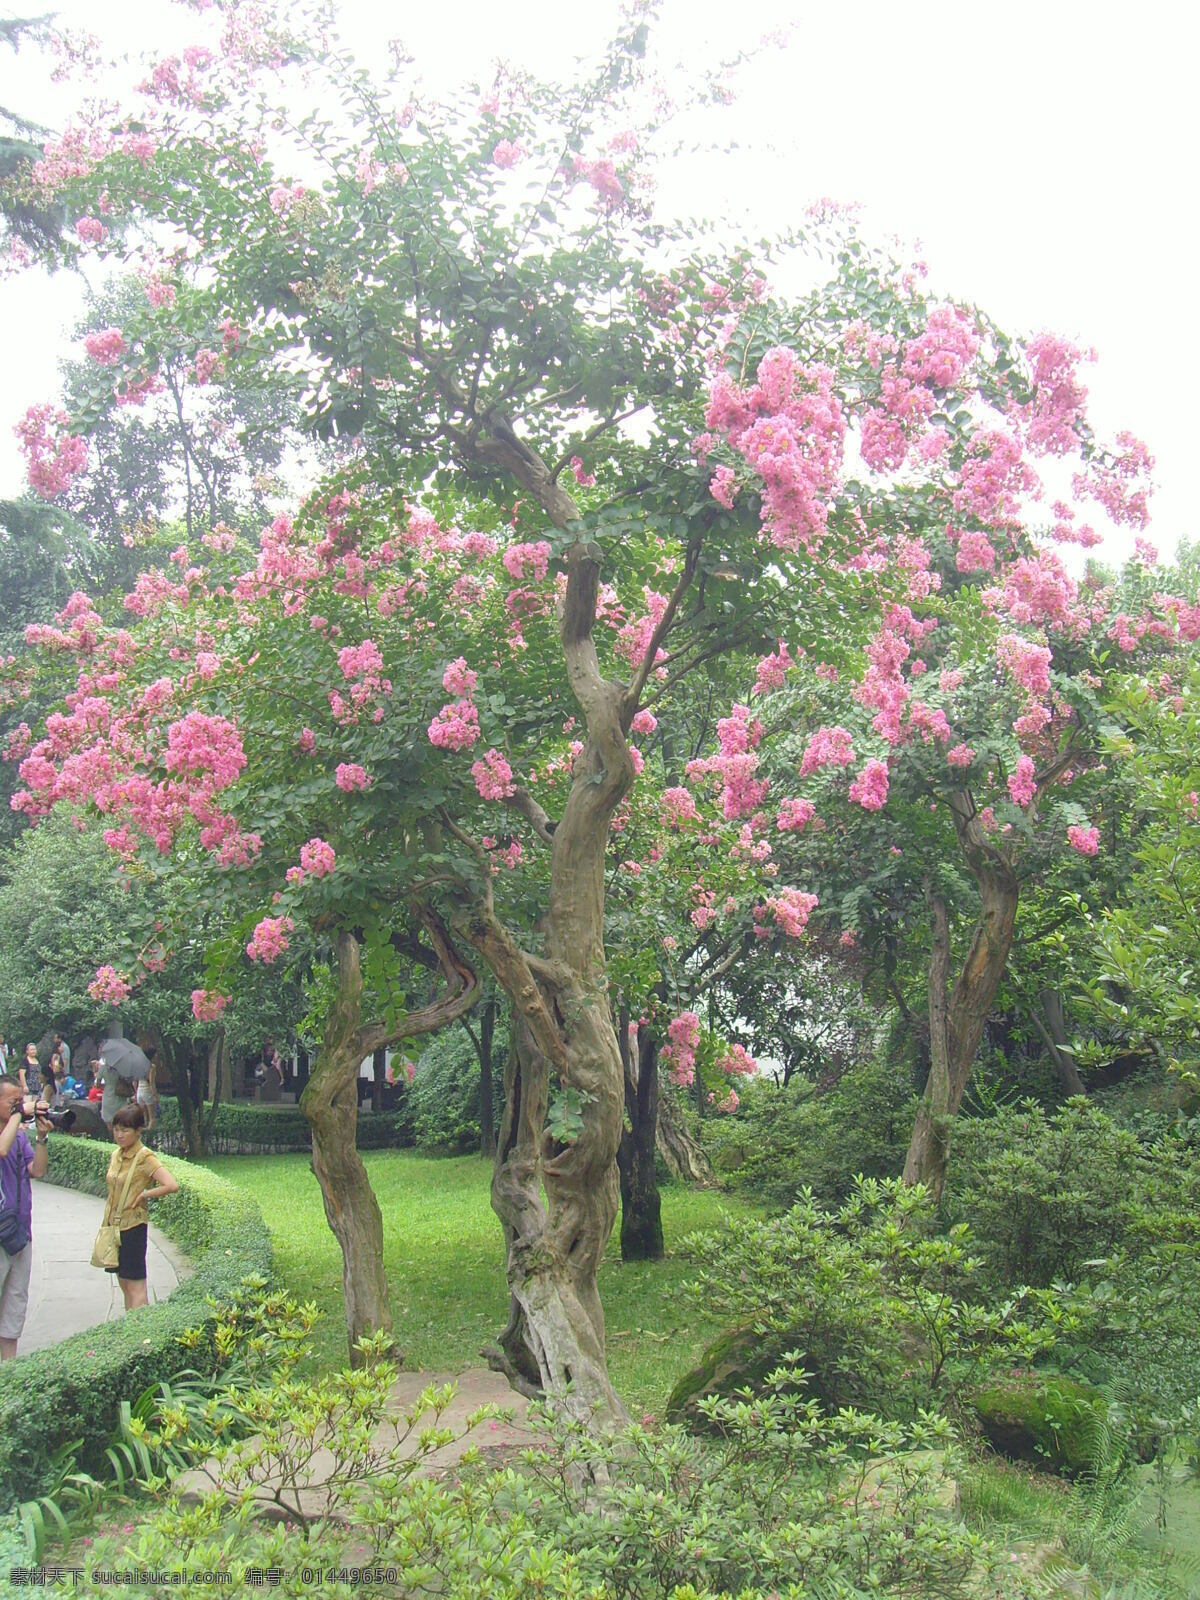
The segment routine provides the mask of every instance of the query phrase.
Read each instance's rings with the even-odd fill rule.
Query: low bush
[[[964,1390],[998,1364],[1040,1357],[1078,1326],[1076,1316],[1049,1290],[1029,1290],[990,1300],[985,1295],[969,1229],[964,1224],[937,1234],[933,1204],[924,1189],[862,1179],[837,1211],[822,1209],[810,1194],[788,1212],[767,1221],[729,1219],[721,1230],[691,1236],[683,1245],[699,1263],[700,1273],[686,1288],[701,1311],[758,1334],[764,1347],[790,1353],[813,1376],[812,1391],[832,1406],[860,1406],[894,1416],[916,1416],[928,1405],[956,1407]],[[689,1402],[683,1379],[673,1398],[678,1406]]]
[[[879,1056],[854,1066],[830,1088],[823,1089],[805,1079],[795,1079],[784,1089],[765,1077],[739,1082],[741,1102],[735,1115],[704,1120],[703,1139],[716,1171],[736,1188],[779,1208],[794,1204],[803,1190],[810,1190],[819,1204],[836,1205],[849,1193],[856,1175],[883,1179],[901,1173],[914,1115],[913,1090],[903,1069]]]
[[[236,1102],[219,1104],[209,1137],[209,1155],[241,1154],[256,1155],[311,1150],[311,1130],[298,1106]],[[361,1114],[358,1120],[356,1142],[358,1149],[395,1148],[412,1145],[411,1116],[405,1108],[389,1112]],[[163,1097],[156,1126],[144,1141],[168,1154],[184,1153],[183,1131],[177,1102]]]
[[[969,1223],[989,1277],[997,1285],[1047,1285],[1059,1279],[1077,1280],[1085,1262],[1108,1256],[1121,1247],[1131,1222],[1131,1201],[1139,1189],[1145,1153],[1137,1138],[1087,1101],[1074,1100],[1052,1115],[1030,1100],[986,1118],[962,1119],[956,1129],[945,1201],[948,1216]]]
[[[709,1402],[714,1438],[700,1442],[670,1427],[657,1434],[636,1426],[600,1440],[564,1420],[530,1414],[542,1437],[518,1462],[497,1469],[478,1456],[435,1478],[420,1475],[424,1456],[456,1435],[438,1422],[453,1390],[427,1390],[412,1407],[398,1412],[388,1399],[396,1370],[377,1344],[363,1346],[364,1366],[306,1384],[292,1378],[235,1396],[250,1438],[218,1447],[207,1468],[212,1490],[193,1503],[159,1485],[156,1511],[138,1529],[98,1541],[87,1553],[88,1569],[208,1570],[237,1585],[274,1570],[280,1594],[303,1595],[320,1572],[326,1594],[437,1593],[449,1600],[522,1600],[535,1593],[549,1600],[755,1600],[858,1595],[1008,1596],[1021,1588],[1006,1559],[964,1527],[954,1510],[952,1435],[944,1420],[926,1416],[907,1428],[849,1411],[830,1417],[796,1394],[796,1374],[782,1370],[757,1404]],[[175,1407],[168,1418],[174,1443],[191,1431],[188,1407]],[[322,1492],[302,1491],[318,1458]]]
[[[213,1338],[217,1304],[228,1299],[246,1277],[268,1278],[273,1264],[270,1240],[257,1205],[230,1183],[201,1168],[181,1162],[171,1167],[180,1182],[179,1192],[157,1203],[154,1222],[190,1257],[192,1273],[167,1300],[73,1336],[52,1347],[20,1357],[0,1368],[0,1509],[37,1493],[56,1455],[78,1443],[78,1464],[87,1471],[98,1466],[118,1419],[120,1403],[185,1366],[215,1365]],[[112,1147],[80,1139],[51,1139],[49,1182],[101,1196]],[[189,1329],[201,1330],[185,1358],[179,1338]]]

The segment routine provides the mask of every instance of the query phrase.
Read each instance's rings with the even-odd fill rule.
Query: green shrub
[[[433,1154],[463,1154],[480,1150],[480,1064],[471,1040],[461,1028],[452,1028],[435,1034],[417,1062],[417,1071],[407,1096],[411,1109],[413,1141],[418,1149]],[[508,1047],[508,1031],[502,1019],[496,1028],[492,1046],[494,1126],[499,1126],[504,1100],[503,1069]]]
[[[810,1190],[820,1204],[836,1205],[850,1192],[855,1176],[883,1178],[900,1174],[913,1122],[913,1094],[904,1071],[880,1058],[858,1063],[829,1089],[821,1089],[806,1079],[795,1079],[784,1089],[764,1077],[739,1083],[740,1107],[733,1116],[706,1119],[702,1125],[705,1146],[715,1167],[733,1186],[780,1208],[794,1204],[803,1190]]]
[[[1005,1596],[1011,1593],[1007,1561],[963,1526],[953,1510],[952,1437],[943,1419],[926,1417],[907,1428],[849,1411],[830,1417],[796,1394],[796,1374],[783,1370],[757,1404],[709,1402],[714,1438],[700,1442],[670,1427],[657,1434],[636,1426],[599,1440],[564,1420],[530,1415],[542,1438],[515,1463],[496,1468],[479,1457],[435,1478],[418,1475],[422,1455],[455,1437],[437,1421],[453,1390],[429,1391],[404,1412],[388,1402],[395,1369],[369,1347],[363,1368],[306,1384],[290,1380],[236,1396],[251,1438],[219,1451],[212,1467],[218,1487],[193,1505],[159,1487],[155,1514],[133,1533],[102,1540],[88,1553],[88,1567],[220,1572],[244,1584],[251,1569],[282,1569],[280,1594],[307,1593],[306,1572],[355,1567],[358,1577],[324,1578],[323,1592],[339,1595],[435,1594],[450,1600],[526,1600],[699,1600],[871,1595]],[[325,1489],[317,1496],[300,1493],[319,1451]]]
[[[944,1234],[935,1233],[933,1205],[923,1188],[859,1179],[849,1199],[836,1211],[821,1209],[810,1194],[787,1213],[769,1220],[729,1219],[722,1230],[690,1236],[683,1245],[701,1264],[697,1279],[685,1286],[699,1310],[758,1333],[764,1345],[795,1352],[800,1364],[815,1375],[814,1389],[828,1404],[860,1406],[893,1415],[914,1415],[931,1404],[954,1404],[960,1392],[998,1362],[1041,1355],[1076,1327],[1076,1319],[1048,1289],[1008,1295],[995,1306],[984,1300],[968,1227],[960,1224]]]
[[[256,1203],[222,1178],[182,1161],[171,1164],[180,1186],[177,1194],[164,1198],[156,1207],[155,1223],[191,1258],[192,1273],[167,1300],[71,1337],[50,1348],[25,1355],[0,1367],[0,1508],[35,1494],[54,1454],[78,1440],[80,1467],[90,1471],[98,1466],[118,1418],[120,1402],[181,1369],[213,1361],[214,1302],[226,1301],[247,1276],[268,1277],[273,1263],[269,1237]],[[49,1181],[101,1196],[112,1147],[91,1141],[59,1138],[51,1139]],[[206,1336],[185,1357],[177,1340],[191,1328],[204,1329]]]
[[[1030,1100],[985,1119],[963,1119],[955,1132],[945,1204],[949,1216],[968,1223],[990,1277],[998,1285],[1047,1285],[1057,1280],[1078,1278],[1085,1262],[1112,1254],[1122,1244],[1129,1226],[1129,1200],[1137,1185],[1142,1149],[1137,1139],[1088,1102],[1075,1099],[1051,1116]]]
[[[236,1102],[219,1104],[209,1137],[209,1155],[243,1154],[256,1155],[311,1150],[311,1130],[298,1106],[260,1104],[255,1102]],[[358,1149],[394,1148],[412,1145],[411,1116],[405,1107],[390,1112],[363,1114],[358,1118],[356,1142]],[[184,1153],[182,1126],[177,1101],[164,1096],[154,1130],[144,1141],[168,1154]]]

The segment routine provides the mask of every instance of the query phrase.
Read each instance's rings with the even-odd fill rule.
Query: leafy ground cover
[[[480,1364],[480,1348],[493,1339],[508,1317],[499,1226],[489,1206],[490,1165],[474,1156],[434,1159],[406,1150],[364,1153],[364,1160],[383,1213],[385,1258],[397,1338],[407,1367],[449,1372]],[[723,1211],[742,1217],[757,1214],[748,1200],[670,1185],[662,1193],[668,1257],[660,1262],[622,1263],[615,1231],[600,1273],[613,1383],[635,1414],[645,1410],[660,1414],[675,1379],[697,1360],[714,1331],[677,1292],[695,1267],[672,1252],[675,1244],[692,1230],[714,1226]],[[341,1301],[341,1255],[324,1218],[320,1193],[305,1156],[217,1157],[206,1164],[257,1200],[272,1236],[277,1275],[292,1295],[316,1302],[323,1315],[314,1332],[313,1367],[332,1371],[345,1361],[345,1337]]]

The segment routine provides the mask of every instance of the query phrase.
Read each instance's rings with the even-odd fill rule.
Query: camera
[[[76,1113],[74,1109],[66,1107],[58,1107],[23,1114],[22,1121],[29,1123],[34,1122],[38,1116],[44,1117],[55,1130],[66,1132],[72,1128],[76,1120]]]

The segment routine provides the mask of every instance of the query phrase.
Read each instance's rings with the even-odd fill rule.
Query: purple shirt
[[[5,1206],[17,1205],[22,1222],[27,1232],[31,1231],[32,1203],[32,1186],[28,1174],[28,1168],[34,1157],[34,1149],[24,1129],[19,1129],[10,1152],[0,1162],[0,1195]]]

